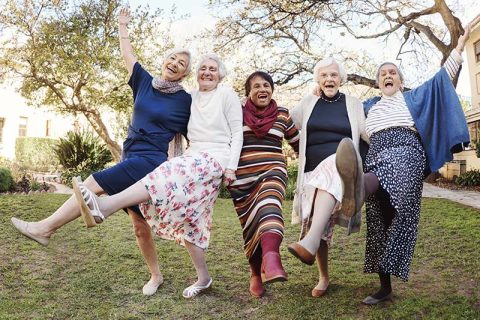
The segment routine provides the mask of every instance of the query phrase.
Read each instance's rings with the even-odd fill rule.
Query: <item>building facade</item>
[[[15,149],[16,139],[21,136],[32,137],[58,138],[64,136],[66,132],[73,129],[75,121],[72,117],[63,117],[51,112],[29,106],[21,96],[8,88],[0,88],[0,157],[15,159]]]

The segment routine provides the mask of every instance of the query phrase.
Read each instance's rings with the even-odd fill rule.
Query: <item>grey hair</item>
[[[210,53],[203,55],[200,59],[197,68],[197,75],[203,63],[207,60],[212,60],[216,62],[218,67],[219,78],[220,82],[227,74],[227,70],[226,67],[219,57],[215,54],[214,53]]]
[[[347,80],[347,75],[344,68],[342,64],[337,61],[332,57],[327,57],[317,62],[314,68],[314,79],[317,83],[319,79],[319,69],[335,64],[338,66],[340,78],[340,84],[343,85]]]
[[[404,82],[404,77],[402,72],[396,64],[391,62],[383,62],[378,68],[376,74],[376,86],[379,86],[379,81],[380,71],[383,66],[388,65],[393,65],[397,69],[401,83],[403,84]]]
[[[192,65],[192,63],[191,54],[189,50],[184,48],[172,48],[165,53],[164,57],[164,61],[172,55],[175,54],[185,54],[188,56],[188,60],[186,68],[185,75],[186,76],[190,73]]]

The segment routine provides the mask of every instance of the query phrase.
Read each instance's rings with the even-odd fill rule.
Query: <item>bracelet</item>
[[[127,26],[129,24],[127,23],[119,23],[119,25]]]
[[[129,39],[128,35],[127,37],[119,37],[122,39]]]

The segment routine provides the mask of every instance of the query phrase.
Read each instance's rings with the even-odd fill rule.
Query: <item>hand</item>
[[[228,186],[232,184],[236,179],[235,171],[231,169],[226,169],[224,173],[223,182],[225,186]]]
[[[320,96],[321,94],[321,90],[319,85],[317,83],[313,89],[313,90],[312,94],[316,96]]]
[[[465,43],[469,38],[470,33],[471,29],[477,25],[480,21],[480,14],[479,14],[469,23],[464,27],[464,34],[459,37],[456,49],[459,53],[462,53],[465,45]]]
[[[129,10],[126,8],[122,8],[118,16],[118,24],[122,25],[126,25],[130,22],[131,18]]]

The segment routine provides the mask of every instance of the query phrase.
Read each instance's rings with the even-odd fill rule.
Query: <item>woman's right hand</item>
[[[118,23],[121,25],[126,25],[130,22],[131,18],[129,10],[126,8],[122,8],[118,16]]]

